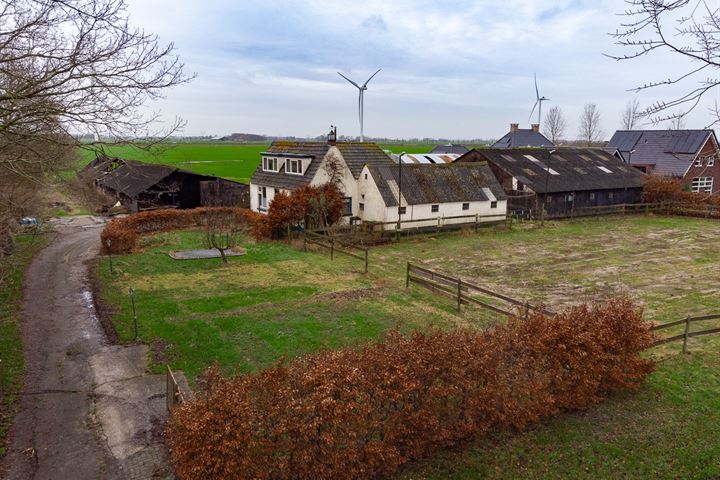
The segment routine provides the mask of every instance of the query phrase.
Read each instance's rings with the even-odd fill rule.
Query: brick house
[[[720,152],[717,139],[713,130],[617,130],[606,147],[607,151],[645,173],[680,178],[688,189],[695,192],[706,192],[715,194],[720,192]]]

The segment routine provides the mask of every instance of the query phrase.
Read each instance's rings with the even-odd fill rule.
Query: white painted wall
[[[259,190],[263,185],[254,184],[250,183],[250,208],[254,211],[258,211],[262,213],[266,213],[265,209],[264,211],[259,210]],[[274,197],[277,192],[282,191],[279,188],[266,186],[267,196],[267,206],[269,206]]]
[[[475,221],[471,218],[448,219],[442,217],[463,216],[473,216],[478,215],[486,218],[479,218],[481,222],[504,220],[506,218],[507,206],[506,200],[498,200],[496,208],[491,208],[491,201],[460,202],[440,203],[438,212],[432,212],[432,204],[407,205],[404,196],[401,204],[406,207],[406,213],[401,216],[402,221],[429,219],[427,221],[405,224],[401,223],[401,229],[411,228],[437,226],[439,220],[441,225],[469,223]],[[366,166],[362,171],[358,183],[359,201],[364,203],[364,210],[358,212],[358,216],[364,221],[385,222],[397,222],[398,216],[398,206],[386,207],[372,176]],[[385,230],[394,230],[396,225],[386,225]],[[463,203],[469,203],[468,211],[462,209]]]

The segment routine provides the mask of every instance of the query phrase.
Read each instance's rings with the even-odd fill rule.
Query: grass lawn
[[[412,260],[519,298],[559,306],[626,293],[645,307],[647,319],[663,323],[687,315],[720,312],[720,257],[716,241],[720,234],[720,222],[700,219],[653,217],[609,217],[571,222],[551,222],[541,229],[529,224],[516,224],[511,229],[490,228],[474,233],[450,233],[420,237],[370,250],[370,274],[362,275],[360,261],[341,257],[331,262],[325,253],[303,253],[280,243],[246,244],[248,255],[234,258],[226,268],[217,260],[175,262],[166,255],[171,250],[201,247],[202,235],[197,232],[177,232],[144,238],[142,252],[115,259],[116,273],[111,275],[101,259],[97,271],[104,287],[102,298],[117,308],[115,321],[122,340],[131,340],[133,335],[127,288],[133,286],[138,294],[140,337],[151,345],[155,369],[167,363],[186,372],[191,379],[215,360],[229,369],[237,363],[244,372],[264,368],[283,356],[290,357],[321,349],[360,344],[379,337],[385,329],[397,327],[405,331],[435,325],[443,329],[459,326],[486,326],[502,319],[470,306],[455,316],[453,300],[435,296],[418,286],[404,289],[405,262]],[[656,348],[650,353],[661,362],[640,394],[614,397],[586,412],[559,416],[520,434],[502,432],[452,453],[444,454],[403,474],[408,478],[709,478],[720,473],[720,335],[690,339],[690,355],[679,355],[679,343]],[[711,328],[720,322],[692,327]]]
[[[105,148],[109,155],[152,163],[172,165],[198,173],[216,176],[247,183],[262,158],[259,154],[267,149],[270,143],[240,143],[206,142],[204,143],[183,143],[169,144],[148,150],[140,149],[130,146],[113,146]],[[380,144],[381,148],[397,153],[403,152],[410,153],[424,153],[430,151],[435,144]],[[83,167],[96,156],[92,151],[80,150],[81,158],[78,169]]]
[[[5,438],[8,429],[16,412],[18,395],[21,388],[24,368],[23,344],[19,322],[18,313],[22,299],[22,281],[24,272],[34,253],[40,250],[45,244],[45,237],[39,236],[34,239],[29,235],[21,235],[16,238],[17,244],[17,253],[0,260],[0,326],[0,355],[4,368],[0,377],[0,383],[4,390],[4,396],[0,395],[0,458],[5,454]]]

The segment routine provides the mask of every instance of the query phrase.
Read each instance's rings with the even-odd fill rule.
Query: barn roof
[[[457,154],[461,155],[468,152],[469,150],[466,146],[458,144],[449,143],[449,144],[435,146],[429,153],[434,154]]]
[[[555,145],[542,134],[531,129],[516,129],[509,132],[491,146],[494,148],[498,148],[502,149],[511,148],[538,147],[552,147]]]
[[[683,176],[710,136],[714,136],[714,131],[709,129],[703,130],[617,130],[609,142],[605,149],[611,153],[619,152],[622,158],[634,165],[654,165],[653,173],[676,176]]]
[[[98,185],[126,195],[130,197],[134,197],[144,191],[157,184],[170,175],[178,170],[177,168],[163,165],[149,164],[131,160],[122,160],[122,164],[102,177],[98,178]]]
[[[262,170],[262,163],[258,166],[251,179],[251,183],[265,186],[269,186],[291,190],[309,184],[315,176],[328,151],[332,145],[326,142],[280,141],[276,141],[262,154],[266,156],[303,156],[313,158],[304,175],[298,175],[286,173],[284,165],[279,172],[266,172]],[[375,143],[363,142],[338,142],[333,145],[338,148],[346,164],[355,178],[359,177],[364,165],[392,165],[393,163],[389,156]]]
[[[551,157],[548,149],[490,149],[477,149],[458,159],[460,162],[474,159],[491,163],[514,177],[537,193],[569,192],[642,187],[644,175],[636,169],[626,165],[619,159],[602,149],[590,148],[556,148]]]
[[[402,164],[402,197],[409,205],[498,200],[504,200],[506,196],[486,163],[472,163],[470,164],[449,164],[443,165],[421,164]],[[399,167],[395,166],[367,166],[380,193],[386,206],[398,206]]]

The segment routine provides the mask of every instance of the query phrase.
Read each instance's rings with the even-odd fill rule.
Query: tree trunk
[[[228,262],[225,252],[225,249],[218,248],[219,251],[221,256],[222,262],[225,264],[229,263]]]

